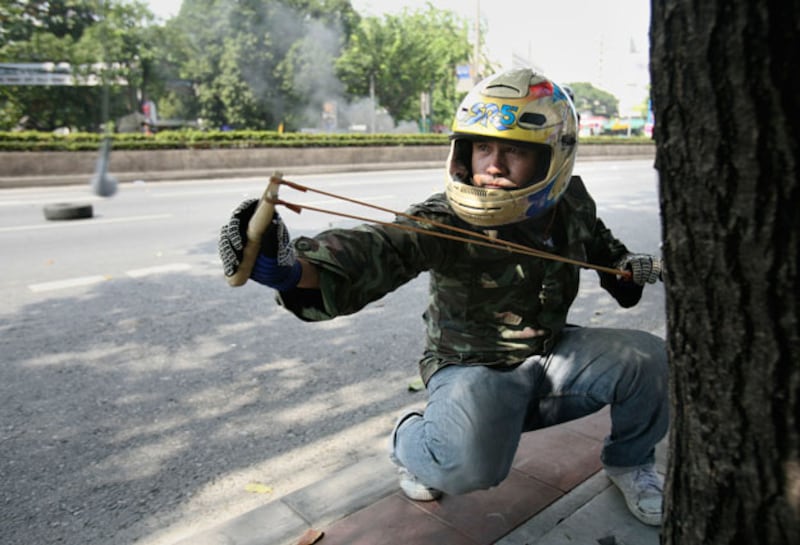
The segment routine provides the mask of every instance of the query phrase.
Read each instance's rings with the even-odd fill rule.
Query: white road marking
[[[47,229],[55,229],[73,226],[80,226],[131,222],[140,221],[148,221],[162,219],[167,219],[173,217],[173,214],[158,214],[156,215],[130,216],[128,217],[102,219],[90,218],[75,220],[66,220],[45,224],[28,225],[5,227],[0,228],[0,233],[7,232]]]
[[[89,276],[57,281],[36,284],[28,285],[31,291],[36,293],[70,288],[74,287],[85,286],[101,283],[111,279],[110,277],[97,275],[95,276]]]
[[[94,275],[56,281],[28,285],[30,291],[38,293],[93,285],[112,280],[115,277],[108,275]],[[176,272],[183,272],[191,269],[192,265],[184,263],[172,263],[153,267],[129,270],[124,274],[131,278],[141,278],[146,276]]]
[[[48,197],[43,197],[34,199],[16,200],[0,200],[0,207],[5,206],[19,206],[42,205],[53,204],[60,201],[70,201],[74,200],[66,196],[62,199],[55,199],[52,196]],[[90,196],[81,196],[80,201],[73,204],[90,204],[93,202],[100,201],[102,197]]]
[[[177,263],[173,264],[170,264],[139,269],[131,270],[126,272],[126,275],[132,278],[139,278],[156,274],[187,271],[187,270],[191,269],[191,265],[183,263]]]

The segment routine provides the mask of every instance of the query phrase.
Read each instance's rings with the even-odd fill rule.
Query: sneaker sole
[[[400,487],[404,494],[411,500],[425,502],[438,500],[443,495],[440,491],[421,486],[417,484],[408,484],[401,481]]]

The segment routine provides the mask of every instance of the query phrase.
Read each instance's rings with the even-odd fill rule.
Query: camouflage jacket
[[[380,225],[363,225],[355,228],[327,230],[312,238],[301,237],[294,241],[298,256],[315,264],[320,270],[320,290],[295,290],[279,294],[278,301],[304,320],[315,321],[353,313],[399,287],[427,270],[430,276],[430,303],[424,315],[427,330],[426,349],[420,363],[421,376],[426,383],[436,370],[450,364],[514,366],[530,355],[547,353],[565,324],[569,308],[578,291],[579,266]],[[585,262],[611,267],[627,250],[596,216],[595,204],[579,177],[574,177],[552,213],[540,218],[498,228],[499,238]],[[408,214],[475,231],[480,229],[464,222],[454,214],[441,192],[408,209]],[[601,284],[623,306],[634,306],[641,296],[642,288],[606,273],[599,273]],[[445,230],[398,216],[395,222],[431,230]],[[300,291],[315,291],[315,297],[301,296]]]

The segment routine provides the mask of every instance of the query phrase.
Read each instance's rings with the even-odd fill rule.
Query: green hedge
[[[449,141],[447,134],[371,134],[349,133],[280,133],[276,131],[219,131],[178,130],[174,131],[161,131],[153,135],[126,133],[112,134],[112,149],[119,150],[199,149],[287,147],[395,146],[447,145]],[[38,131],[0,132],[0,151],[93,151],[98,149],[105,135],[93,133],[75,133],[64,135]],[[600,137],[582,137],[581,143],[652,144],[653,140],[643,137]]]
[[[183,130],[179,131],[161,131],[153,135],[126,133],[112,134],[112,148],[118,150],[197,149],[228,148],[301,147],[379,146],[394,145],[416,146],[421,145],[443,145],[448,143],[447,135],[437,134],[352,134],[322,133],[280,133],[276,131],[207,131]],[[28,131],[24,132],[0,132],[0,151],[85,151],[98,149],[104,135],[91,133],[75,133],[64,135],[43,132]]]

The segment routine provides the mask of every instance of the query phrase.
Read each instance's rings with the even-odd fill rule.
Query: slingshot
[[[277,173],[270,179],[270,187],[284,185],[301,192],[310,192],[405,218],[424,226],[435,227],[445,232],[375,219],[308,205],[289,202],[278,198],[277,189],[264,196],[264,201],[274,206],[281,205],[299,214],[303,210],[307,210],[389,227],[496,249],[502,249],[513,253],[566,263],[615,275],[628,279],[632,276],[630,272],[580,261],[505,240],[486,234],[449,225],[427,218],[423,218],[311,187],[283,179],[282,175]]]

